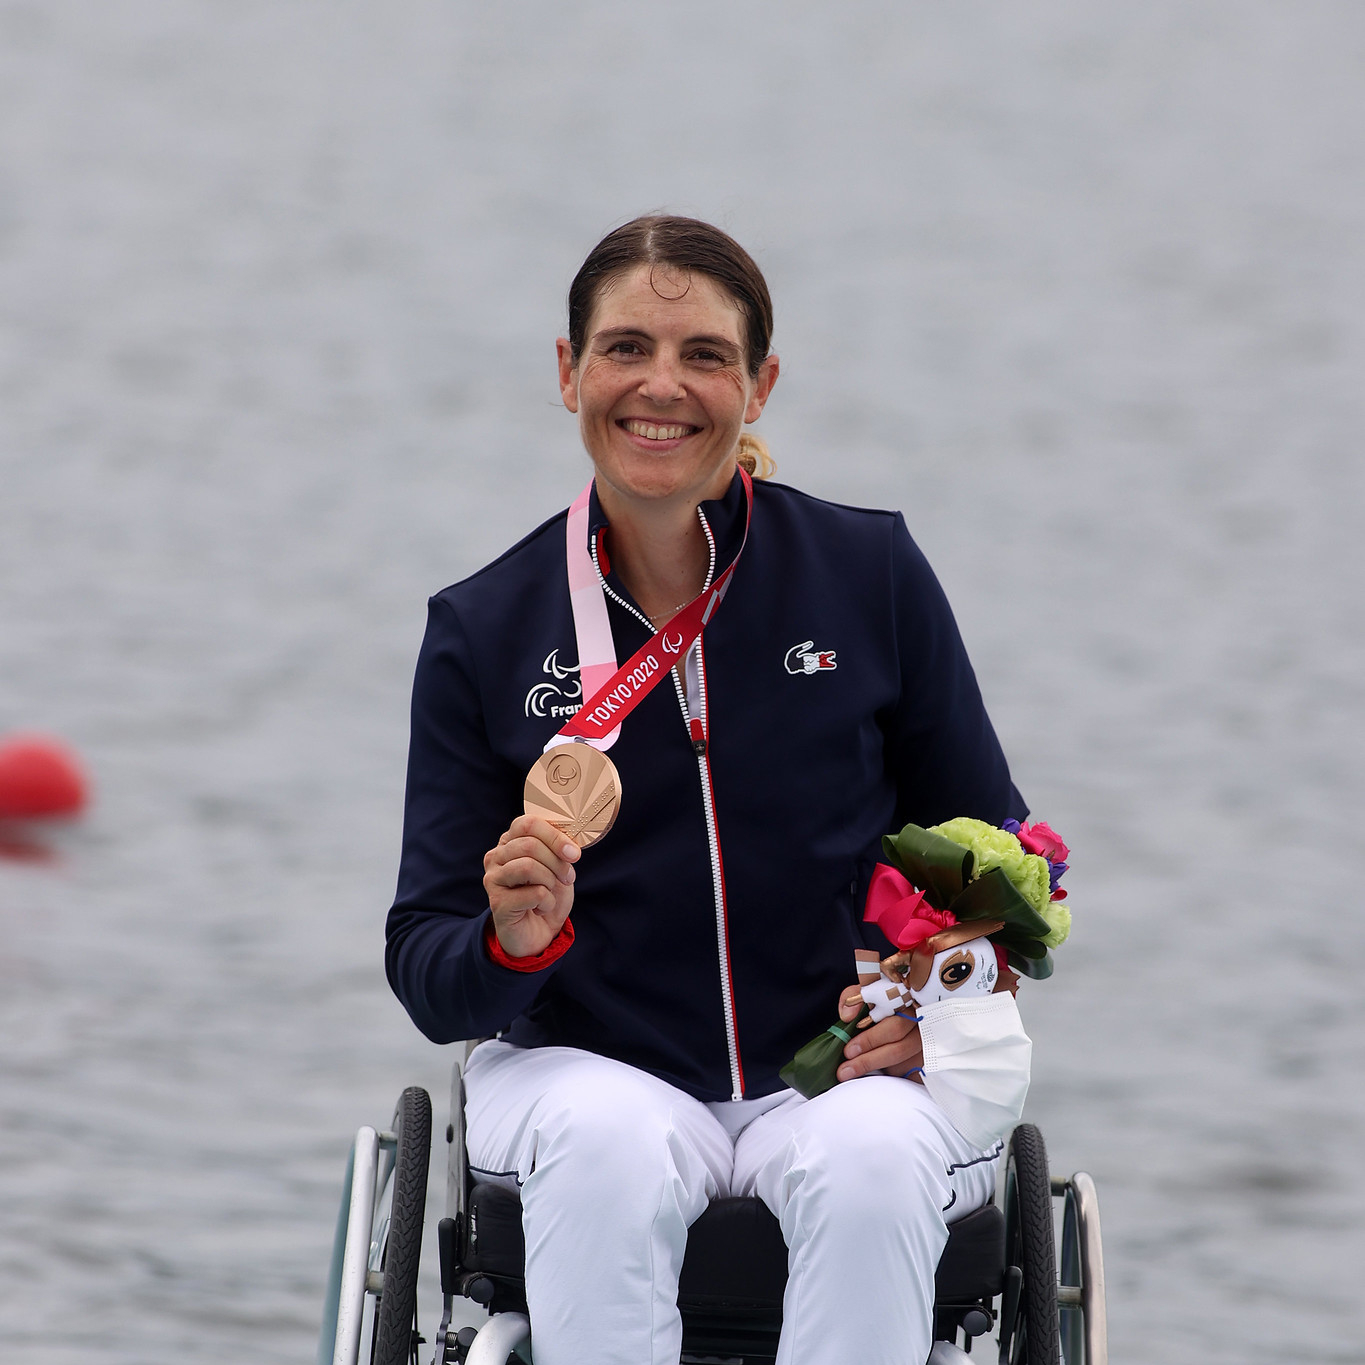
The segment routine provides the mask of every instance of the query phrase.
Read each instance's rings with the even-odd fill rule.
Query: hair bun
[[[754,478],[766,479],[775,472],[776,466],[765,441],[754,433],[742,432],[737,443],[737,463]]]

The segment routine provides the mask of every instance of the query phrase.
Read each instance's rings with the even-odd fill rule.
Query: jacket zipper
[[[670,671],[684,722],[696,756],[702,791],[714,892],[718,956],[721,976],[722,1001],[733,1102],[744,1098],[744,1079],[738,1045],[728,937],[728,915],[722,857],[714,802],[709,757],[709,734],[703,645],[699,636],[694,648],[697,654],[698,716],[691,716],[685,689],[676,669]],[[614,601],[640,620],[652,634],[655,627],[641,611],[614,591],[606,581],[598,562],[597,539],[594,535],[591,546],[592,559],[603,591]],[[716,544],[705,516],[699,507],[697,513],[709,546],[709,565],[702,592],[711,585],[716,567]]]

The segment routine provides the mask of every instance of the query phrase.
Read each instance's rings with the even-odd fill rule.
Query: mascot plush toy
[[[913,953],[900,952],[882,961],[874,950],[855,950],[855,962],[862,999],[869,1009],[869,1022],[876,1023],[898,1011],[915,1010],[945,1000],[992,994],[1001,978],[996,949],[977,925],[949,927],[925,939]]]
[[[844,1048],[856,1031],[898,1013],[920,1027],[925,1063],[919,1077],[965,1135],[982,1147],[1017,1120],[1027,1087],[1031,1047],[1013,1002],[1020,975],[1040,980],[1052,975],[1051,950],[1069,935],[1070,915],[1059,882],[1070,852],[1047,824],[994,826],[962,817],[928,829],[912,824],[882,841],[889,864],[878,864],[869,885],[864,916],[897,950],[883,959],[873,948],[856,950],[854,963],[863,1007],[855,1020],[838,1022],[800,1050],[780,1073],[789,1085],[810,1099],[833,1086]]]

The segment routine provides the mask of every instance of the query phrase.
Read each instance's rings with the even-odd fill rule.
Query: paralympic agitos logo
[[[582,706],[582,691],[578,665],[566,666],[559,664],[557,647],[545,658],[542,671],[555,681],[538,681],[529,690],[525,698],[524,713],[529,717],[567,718],[577,713]]]

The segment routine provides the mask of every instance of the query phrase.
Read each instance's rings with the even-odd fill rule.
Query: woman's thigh
[[[947,1224],[988,1202],[993,1192],[999,1146],[988,1152],[975,1148],[962,1137],[921,1085],[899,1078],[874,1076],[844,1083],[809,1101],[796,1094],[746,1127],[735,1147],[732,1192],[762,1198],[788,1229],[794,1198],[825,1190],[840,1204],[874,1206],[898,1199],[909,1199],[927,1209],[932,1205]]]
[[[680,1178],[703,1209],[707,1200],[728,1190],[732,1160],[732,1142],[705,1105],[657,1078],[621,1062],[576,1049],[557,1047],[523,1049],[495,1039],[476,1048],[465,1069],[467,1142],[470,1165],[479,1171],[525,1182],[551,1165],[577,1180]]]

